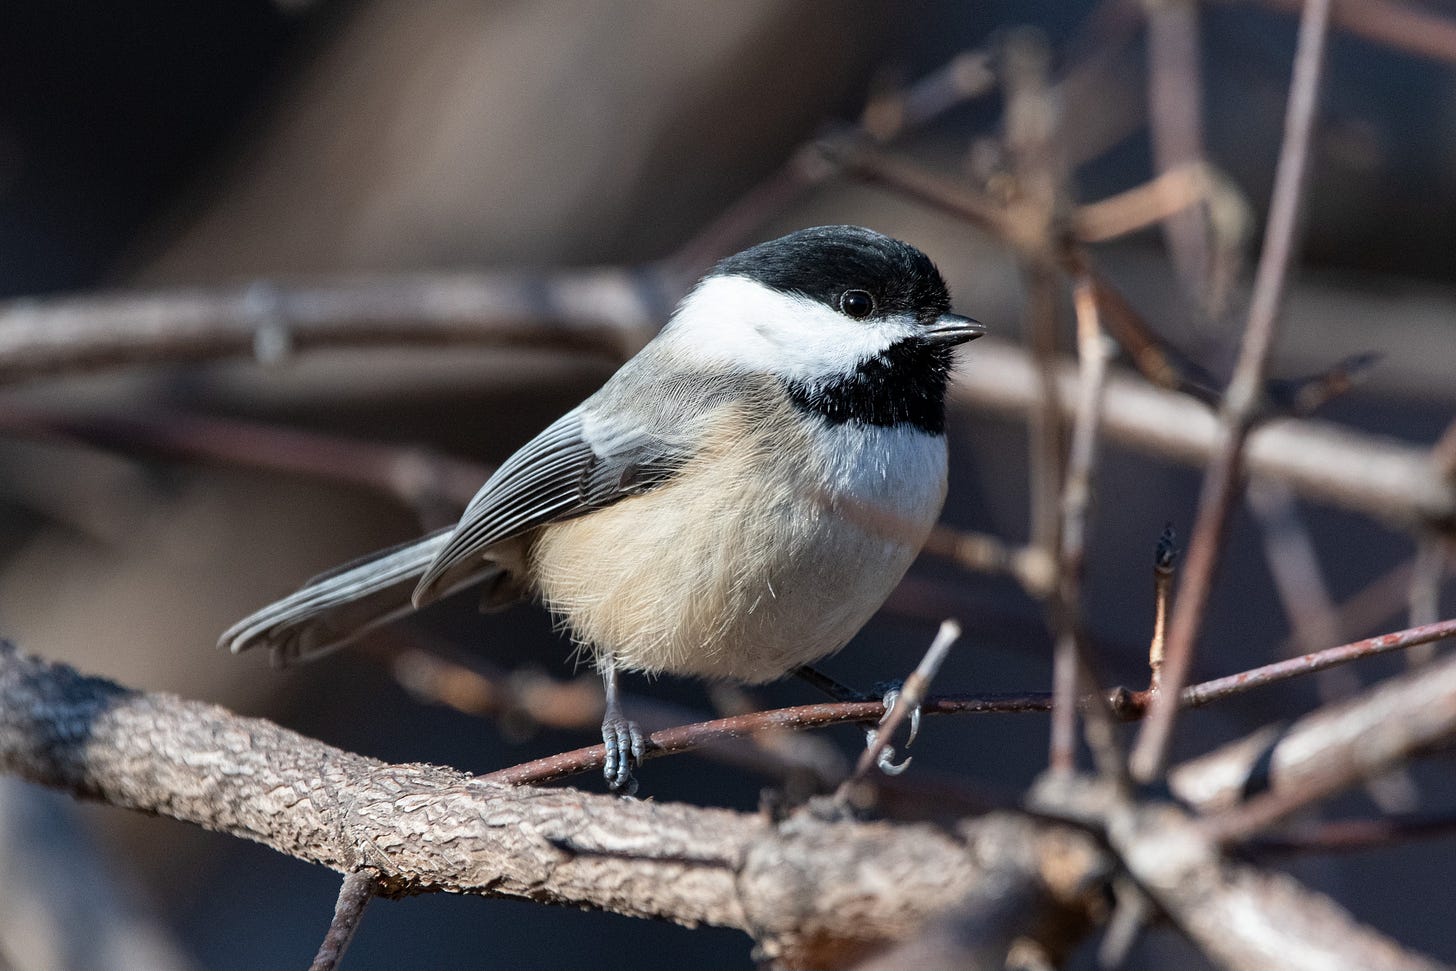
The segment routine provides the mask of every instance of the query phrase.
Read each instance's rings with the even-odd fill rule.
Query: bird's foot
[[[647,747],[647,736],[638,725],[617,711],[609,711],[602,721],[602,736],[606,751],[603,773],[609,787],[613,793],[622,796],[633,796],[639,787],[632,768],[642,763]]]
[[[893,745],[886,745],[881,751],[876,763],[878,768],[887,775],[900,775],[908,766],[912,760],[909,756],[900,762],[895,762],[896,750]],[[903,682],[892,682],[875,685],[876,690],[882,692],[882,702],[885,708],[886,718],[899,702]],[[908,714],[909,726],[904,748],[908,749],[913,743],[918,735],[921,716],[921,707],[917,704]],[[877,726],[866,730],[866,747],[873,747],[878,739],[880,728]]]

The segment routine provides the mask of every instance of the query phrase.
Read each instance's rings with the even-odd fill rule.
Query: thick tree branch
[[[973,891],[997,855],[980,841],[979,822],[954,835],[928,826],[829,821],[802,814],[782,823],[729,811],[493,784],[440,766],[388,764],[336,749],[259,719],[241,718],[215,706],[132,690],[24,655],[8,644],[0,648],[0,767],[30,780],[123,807],[161,814],[265,844],[286,854],[348,873],[365,870],[390,894],[445,891],[512,896],[695,924],[704,923],[744,929],[783,964],[825,966],[901,939]],[[1037,841],[1037,829],[1012,818],[1024,840]],[[1005,824],[984,831],[1004,841]]]

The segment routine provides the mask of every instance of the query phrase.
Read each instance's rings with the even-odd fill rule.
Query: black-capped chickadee
[[[265,645],[284,663],[347,644],[369,629],[470,585],[484,586],[483,607],[494,608],[534,594],[590,649],[606,684],[606,779],[617,790],[630,789],[646,740],[618,707],[617,672],[671,673],[750,683],[769,681],[840,649],[880,607],[915,558],[943,507],[947,466],[944,399],[954,346],[982,335],[981,324],[950,312],[948,288],[928,256],[905,243],[857,226],[829,226],[798,231],[723,260],[683,299],[667,326],[595,393],[509,457],[474,497],[457,526],[339,569],[233,625],[219,642],[234,652]]]

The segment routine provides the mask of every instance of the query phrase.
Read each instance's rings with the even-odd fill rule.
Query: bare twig
[[[1456,22],[1410,3],[1393,0],[1340,0],[1333,8],[1332,19],[1335,26],[1354,34],[1415,56],[1448,63],[1456,64]],[[1265,6],[1297,14],[1302,8],[1302,0],[1260,0]]]
[[[374,898],[376,882],[373,876],[363,870],[345,874],[328,931],[310,967],[310,971],[334,971],[339,965],[357,930],[367,905]]]
[[[1456,834],[1456,815],[1404,814],[1382,816],[1378,818],[1319,821],[1294,827],[1276,835],[1260,837],[1249,844],[1248,849],[1257,854],[1301,855],[1366,851],[1424,839],[1440,839]]]
[[[589,674],[562,682],[538,671],[500,671],[475,656],[466,664],[424,647],[379,650],[402,686],[420,701],[448,706],[467,715],[497,718],[508,737],[519,737],[538,727],[573,730],[596,729],[600,725],[603,701],[599,679]],[[748,744],[740,737],[712,740],[697,749],[707,758],[780,780],[804,784],[815,793],[829,790],[843,779],[846,769],[843,757],[825,741],[794,733],[768,731],[747,736]],[[637,695],[623,700],[635,720],[650,732],[705,720],[703,713]],[[386,644],[385,638],[376,638],[365,645]]]
[[[1304,7],[1286,118],[1286,125],[1264,243],[1238,361],[1221,410],[1221,441],[1205,477],[1178,600],[1171,620],[1163,678],[1167,701],[1157,700],[1130,756],[1130,767],[1137,778],[1150,781],[1163,771],[1177,718],[1177,692],[1187,682],[1232,511],[1245,468],[1244,445],[1258,411],[1293,252],[1303,198],[1309,146],[1313,130],[1328,27],[1330,0],[1312,0]]]
[[[803,730],[857,722],[874,722],[884,717],[885,709],[881,701],[833,702],[764,711],[678,727],[652,733],[645,758],[652,759],[694,750],[707,742],[739,738],[760,731]],[[483,775],[484,780],[513,785],[549,783],[574,775],[600,769],[605,753],[603,745],[594,745],[521,764]],[[1046,713],[1051,707],[1050,693],[1030,692],[1016,695],[954,696],[933,696],[922,702],[921,709],[924,715],[984,713]]]
[[[1075,766],[1077,697],[1088,687],[1095,688],[1087,658],[1088,650],[1082,626],[1082,582],[1085,570],[1087,518],[1091,500],[1101,414],[1109,352],[1100,323],[1094,288],[1089,279],[1079,278],[1074,287],[1080,384],[1065,483],[1061,491],[1059,581],[1054,608],[1057,631],[1053,673],[1054,692],[1049,765],[1055,771],[1071,771]],[[1088,727],[1089,735],[1098,739],[1099,764],[1121,765],[1121,753],[1112,748],[1108,715],[1100,703],[1089,717],[1103,720],[1103,724]]]
[[[1161,673],[1165,649],[1166,624],[1174,577],[1177,549],[1173,527],[1169,524],[1163,530],[1156,545],[1154,563],[1154,619],[1149,651],[1149,692],[1159,691],[1161,685]]]
[[[153,454],[169,458],[194,459],[305,476],[373,489],[425,513],[446,507],[454,518],[493,471],[488,465],[441,454],[418,447],[391,445],[333,434],[323,434],[256,422],[183,413],[73,414],[26,405],[12,398],[0,403],[0,432],[16,435],[79,440],[105,448]]]
[[[1205,155],[1202,130],[1203,94],[1198,8],[1194,0],[1150,0],[1144,3],[1147,19],[1149,129],[1154,165],[1160,179],[1189,169],[1202,174]],[[1211,267],[1205,209],[1201,205],[1185,207],[1169,212],[1164,219],[1164,234],[1173,263],[1185,291],[1206,314],[1210,308]],[[1207,194],[1206,178],[1197,195],[1200,202]]]
[[[1163,172],[1153,179],[1111,197],[1080,206],[1073,215],[1074,231],[1078,240],[1087,243],[1105,242],[1137,231],[1188,212],[1204,200],[1208,192],[1208,176],[1200,165],[1183,165]]]
[[[1446,620],[1440,622],[1381,635],[1269,664],[1237,674],[1213,679],[1185,688],[1180,701],[1184,707],[1201,707],[1238,693],[1323,670],[1355,660],[1435,642],[1456,636],[1456,620]]]

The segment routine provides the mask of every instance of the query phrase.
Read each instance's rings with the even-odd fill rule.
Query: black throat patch
[[[912,337],[892,345],[880,354],[861,363],[852,374],[828,380],[812,382],[784,381],[785,389],[796,406],[836,425],[850,422],[883,427],[910,426],[930,434],[944,434],[944,399],[952,361],[950,348],[934,346]]]

